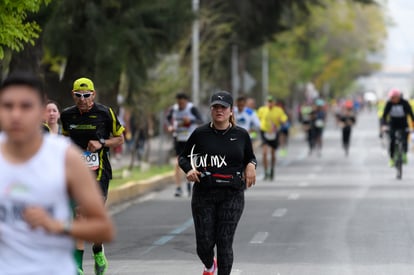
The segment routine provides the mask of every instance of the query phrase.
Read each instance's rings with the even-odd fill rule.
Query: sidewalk
[[[148,150],[150,150],[148,163],[154,165],[161,165],[169,163],[170,159],[170,152],[173,146],[173,141],[170,136],[159,136],[153,137],[147,141]],[[115,170],[124,168],[128,167],[131,163],[131,157],[132,151],[124,151],[120,158],[116,158],[112,153],[110,159],[112,168]],[[137,156],[134,160],[134,167],[139,166],[139,162]]]
[[[146,194],[155,190],[159,190],[169,185],[174,183],[174,174],[173,171],[162,175],[156,176],[150,179],[137,181],[130,181],[119,187],[109,190],[108,197],[106,204],[109,207],[125,202]],[[149,158],[148,165],[162,165],[170,163],[171,159],[170,154],[173,144],[172,139],[167,136],[157,136],[147,141],[147,144],[149,152]],[[111,164],[113,170],[124,169],[126,170],[131,165],[132,155],[132,151],[127,151],[122,154],[120,158],[117,158],[112,154],[110,158]],[[133,161],[134,167],[140,166],[137,156]]]

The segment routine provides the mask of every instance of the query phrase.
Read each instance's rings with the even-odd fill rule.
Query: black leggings
[[[346,148],[348,148],[350,144],[351,131],[351,127],[344,127],[342,130],[342,138],[343,146]]]
[[[244,191],[224,188],[204,189],[195,184],[191,204],[196,236],[197,249],[197,253],[204,265],[208,268],[213,265],[214,251],[214,247],[217,246],[217,255],[218,275],[230,275],[233,263],[233,250],[232,246],[235,232],[244,208]]]

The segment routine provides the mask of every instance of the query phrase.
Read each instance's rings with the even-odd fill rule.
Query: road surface
[[[276,171],[276,178],[273,182],[258,180],[256,186],[246,192],[246,206],[236,234],[234,244],[235,258],[232,275],[244,274],[263,275],[397,275],[414,274],[414,183],[413,158],[409,154],[409,163],[405,168],[402,181],[395,178],[395,170],[387,166],[387,154],[378,137],[377,120],[374,112],[359,114],[353,133],[350,154],[347,158],[340,145],[340,130],[334,126],[332,116],[325,132],[322,156],[313,155],[309,156],[303,135],[299,134],[290,140],[288,156],[279,160]],[[190,198],[173,198],[174,187],[172,183],[170,188],[140,198],[133,202],[111,209],[117,228],[117,238],[113,243],[106,245],[106,253],[110,262],[108,274],[133,275],[137,274],[171,275],[202,274],[202,265],[195,252],[194,233],[190,209]],[[85,274],[93,274],[93,264],[89,245],[86,252]],[[259,179],[263,173],[259,164],[258,173]]]

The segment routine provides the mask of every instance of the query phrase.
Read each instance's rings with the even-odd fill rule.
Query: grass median
[[[155,176],[166,174],[173,171],[174,167],[170,165],[163,165],[161,166],[155,165],[151,166],[144,170],[139,167],[135,167],[128,173],[125,172],[126,168],[122,169],[118,169],[113,171],[113,178],[110,182],[109,189],[113,189],[122,185],[128,182],[135,181],[146,180],[151,178]]]

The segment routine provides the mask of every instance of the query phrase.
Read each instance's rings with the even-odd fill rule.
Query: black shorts
[[[104,198],[104,202],[106,202],[108,194],[109,184],[110,180],[105,178],[102,178],[98,183],[102,192],[103,198]]]
[[[276,138],[272,140],[267,139],[264,134],[266,133],[263,131],[259,132],[261,133],[262,144],[265,145],[267,145],[273,148],[273,149],[277,149],[279,144],[279,135],[276,135]]]
[[[103,197],[102,197],[105,204],[107,198],[109,186],[109,180],[106,180],[102,181],[102,180],[98,182],[98,183],[100,187]],[[73,219],[74,218],[75,218],[77,214],[76,211],[77,211],[77,207],[79,206],[75,200],[71,198],[70,201],[70,206],[72,210]]]

